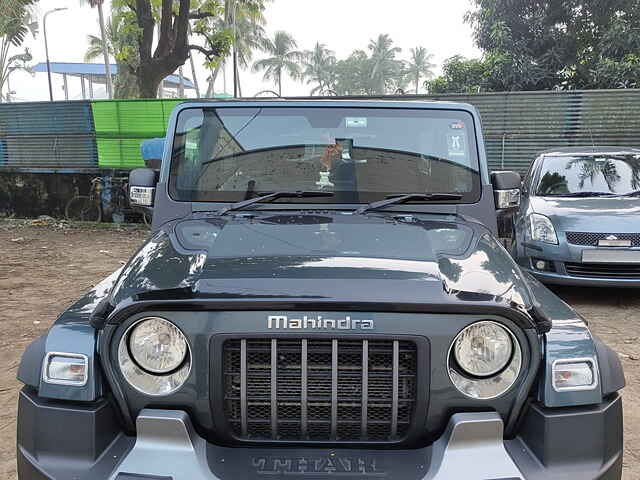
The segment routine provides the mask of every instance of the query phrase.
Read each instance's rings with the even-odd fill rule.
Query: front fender
[[[532,276],[527,274],[527,283],[536,300],[537,308],[542,310],[543,315],[551,321],[551,328],[544,336],[544,364],[538,392],[538,400],[548,407],[558,407],[599,404],[607,396],[622,389],[625,384],[624,375],[621,364],[616,353],[592,335],[585,320],[573,309]],[[552,366],[555,361],[569,359],[592,358],[597,368],[597,386],[590,390],[569,391],[557,392],[552,385]]]
[[[96,355],[96,343],[97,331],[90,325],[90,318],[102,300],[107,298],[121,270],[120,268],[102,281],[61,314],[46,333],[32,342],[26,349],[22,357],[18,370],[17,377],[19,381],[38,390],[38,395],[43,398],[59,399],[81,401],[93,401],[102,396],[103,392],[103,382],[101,376],[99,362]],[[50,352],[74,353],[86,355],[88,359],[89,380],[85,386],[70,386],[47,383],[42,380],[42,368],[45,355]]]

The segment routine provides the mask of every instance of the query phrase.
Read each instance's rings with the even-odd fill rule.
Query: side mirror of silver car
[[[505,209],[514,208],[520,205],[521,185],[521,177],[517,172],[509,171],[496,171],[491,173],[491,182],[493,186],[496,208],[500,210]]]
[[[156,183],[156,173],[153,169],[147,168],[139,168],[131,171],[129,178],[129,195],[131,206],[148,207],[152,207],[154,202],[155,189]]]

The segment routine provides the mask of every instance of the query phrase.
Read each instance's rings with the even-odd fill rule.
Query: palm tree
[[[31,71],[28,62],[32,61],[32,56],[27,49],[22,53],[12,55],[10,50],[14,47],[20,47],[24,42],[30,33],[35,37],[38,26],[34,19],[31,7],[35,4],[35,0],[2,0],[0,3],[0,102],[4,98],[2,92],[6,83],[8,82],[9,76],[14,70],[20,70]],[[9,99],[10,93],[6,95]]]
[[[388,34],[380,34],[376,40],[371,39],[368,47],[371,52],[371,56],[372,68],[370,77],[373,89],[379,94],[384,94],[389,83],[398,76],[398,73],[401,69],[401,62],[395,59],[396,54],[401,52],[400,47],[393,47],[393,42]]]
[[[418,94],[420,81],[421,77],[425,77],[430,80],[433,76],[432,68],[436,66],[431,61],[433,54],[429,54],[425,47],[418,47],[410,49],[411,57],[410,61],[406,63],[406,72],[413,80],[415,84],[415,93]]]
[[[276,31],[272,39],[266,38],[263,47],[264,51],[272,56],[257,61],[253,64],[252,71],[257,72],[264,71],[263,79],[267,81],[270,80],[274,81],[278,88],[278,94],[282,95],[282,77],[283,73],[287,73],[295,80],[299,79],[301,75],[299,63],[303,56],[301,52],[297,50],[297,43],[290,34],[284,31]]]
[[[235,9],[236,42],[238,66],[244,69],[248,68],[255,50],[262,50],[266,34],[264,28],[266,21],[264,14],[264,0],[225,0],[225,13],[223,17],[217,17],[210,21],[214,30],[226,31],[233,36],[233,15]],[[221,58],[213,69],[208,80],[207,97],[212,97],[214,93],[214,85],[225,59]],[[242,95],[238,72],[236,72],[239,94]]]
[[[105,0],[81,0],[81,3],[88,3],[91,8],[97,7],[98,11],[101,34],[103,50],[104,63],[105,67],[106,82],[108,98],[113,98],[113,90],[108,47],[107,35],[104,18],[103,9],[102,7]]]
[[[334,52],[326,48],[326,45],[317,42],[312,50],[305,52],[302,61],[302,65],[304,69],[302,73],[302,77],[307,79],[307,84],[312,83],[318,83],[311,91],[310,94],[322,93],[330,89],[332,85],[332,78],[336,60]]]

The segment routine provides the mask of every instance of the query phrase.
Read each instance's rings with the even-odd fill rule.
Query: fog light
[[[531,259],[533,267],[537,270],[542,271],[554,272],[556,270],[552,261],[545,260],[537,258],[533,258]]]
[[[555,390],[559,392],[564,391],[586,390],[593,389],[597,386],[597,374],[594,359],[572,359],[568,360],[558,360],[553,363],[552,383]]]
[[[79,386],[83,386],[87,383],[88,377],[88,360],[87,356],[80,354],[49,352],[45,358],[43,368],[43,381],[47,383],[55,384]]]

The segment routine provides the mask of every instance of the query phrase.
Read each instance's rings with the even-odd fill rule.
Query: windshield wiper
[[[269,200],[274,200],[280,198],[301,198],[324,197],[329,197],[334,196],[334,192],[312,191],[280,191],[266,194],[246,200],[234,203],[218,212],[220,216],[224,215],[230,211],[234,211],[243,209],[253,204]]]
[[[614,193],[600,192],[580,191],[582,192],[576,192],[564,194],[546,195],[542,196],[561,197],[600,197],[619,196]]]
[[[450,193],[428,193],[424,194],[420,193],[410,193],[412,194],[398,195],[388,195],[385,200],[381,200],[364,205],[356,210],[354,214],[361,214],[367,211],[383,208],[389,205],[399,204],[414,201],[433,201],[456,200],[460,200],[463,195]]]

